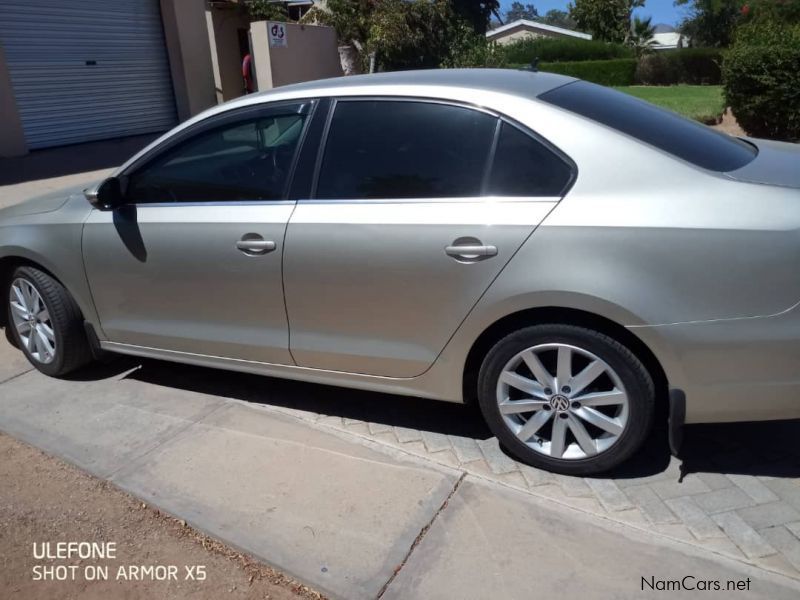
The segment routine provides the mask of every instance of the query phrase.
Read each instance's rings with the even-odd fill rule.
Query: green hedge
[[[503,47],[507,62],[511,63],[528,65],[536,59],[542,62],[567,62],[591,60],[603,60],[619,58],[634,58],[632,49],[621,44],[614,44],[597,41],[574,39],[530,38],[513,42]]]
[[[569,62],[545,62],[539,64],[539,71],[556,73],[570,76],[606,86],[627,86],[633,84],[637,61],[633,59],[614,59],[610,60]]]
[[[724,89],[726,100],[742,128],[752,136],[794,141],[800,141],[800,25],[762,24],[740,27],[735,41],[726,54],[723,66]]]
[[[715,48],[692,48],[654,53],[645,55],[639,59],[636,71],[636,82],[646,85],[671,85],[678,84],[701,85],[719,85],[721,81],[721,67],[723,60],[722,51]]]

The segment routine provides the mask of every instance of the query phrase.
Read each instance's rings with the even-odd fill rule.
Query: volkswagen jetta
[[[476,399],[488,424],[510,453],[529,464],[569,474],[605,471],[634,454],[650,431],[659,397],[667,398],[674,443],[682,423],[800,417],[800,153],[795,145],[727,136],[616,91],[558,75],[507,70],[447,70],[383,74],[312,82],[245,97],[203,112],[155,141],[95,188],[52,194],[0,211],[0,276],[6,300],[5,325],[30,362],[45,375],[63,376],[105,351],[462,403]]]

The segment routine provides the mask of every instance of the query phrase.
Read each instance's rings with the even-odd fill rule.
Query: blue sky
[[[647,0],[644,7],[637,10],[636,14],[642,17],[651,16],[653,24],[662,23],[673,25],[678,24],[681,20],[686,11],[686,7],[675,7],[673,0]],[[540,14],[544,14],[549,10],[554,8],[558,9],[565,10],[569,0],[518,0],[525,4],[532,3],[537,9]],[[504,15],[505,10],[510,6],[513,0],[501,0],[501,15]]]

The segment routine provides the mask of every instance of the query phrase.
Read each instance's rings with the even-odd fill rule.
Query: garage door
[[[166,130],[176,123],[176,110],[158,0],[0,0],[0,40],[4,47],[14,93],[21,118],[28,147],[33,149]]]

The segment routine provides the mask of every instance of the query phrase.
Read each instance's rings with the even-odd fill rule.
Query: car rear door
[[[494,114],[471,107],[436,101],[394,98],[351,99],[336,100],[311,194],[299,199],[287,230],[284,264],[284,283],[291,335],[291,353],[299,366],[393,377],[414,377],[429,368],[464,318],[520,246],[558,201],[574,176],[571,165],[543,143]]]
[[[289,181],[313,102],[293,102],[276,105],[264,105],[215,117],[181,135],[136,164],[122,176],[127,204],[113,211],[93,210],[85,225],[82,244],[87,275],[104,334],[114,343],[226,358],[291,365],[281,272],[284,232],[295,203],[287,199]]]

